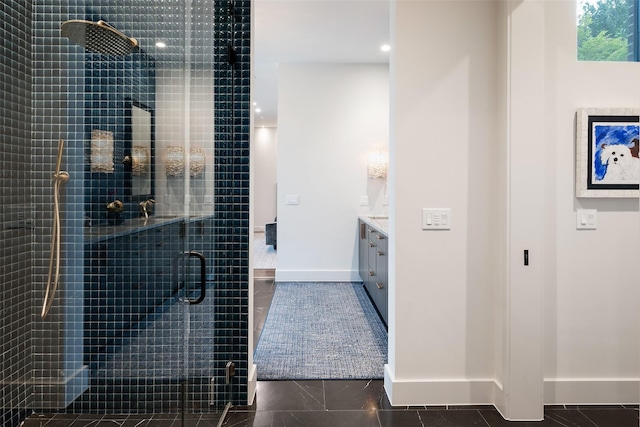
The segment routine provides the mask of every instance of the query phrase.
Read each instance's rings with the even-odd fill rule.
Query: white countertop
[[[379,231],[383,233],[387,238],[389,234],[388,217],[386,216],[364,215],[357,217],[369,225],[375,228]]]

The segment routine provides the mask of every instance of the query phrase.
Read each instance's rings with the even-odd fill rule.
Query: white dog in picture
[[[640,175],[640,159],[632,156],[630,148],[621,144],[602,144],[601,160],[602,164],[606,166],[606,172],[601,181],[603,183],[617,183],[626,182],[631,183],[638,182]]]

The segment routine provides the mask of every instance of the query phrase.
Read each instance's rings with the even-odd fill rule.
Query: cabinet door
[[[368,247],[368,258],[367,279],[366,283],[369,293],[373,300],[374,304],[378,305],[377,304],[377,289],[376,285],[377,277],[377,255],[376,257],[377,247],[375,241],[372,239],[375,239],[375,231],[370,230],[369,234]]]
[[[366,285],[368,274],[368,241],[367,228],[365,223],[360,219],[358,223],[359,261],[359,274],[362,280]]]
[[[377,256],[376,268],[376,273],[377,307],[385,323],[388,321],[388,271],[387,240],[385,239],[380,241],[377,247],[376,258]]]

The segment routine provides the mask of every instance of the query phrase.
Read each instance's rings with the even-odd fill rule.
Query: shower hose
[[[65,171],[60,171],[64,141],[61,139],[58,144],[58,150],[56,168],[53,178],[54,199],[52,232],[47,284],[41,315],[42,319],[46,317],[53,303],[56,290],[58,286],[60,275],[61,239],[60,212],[60,187],[69,180],[69,174]]]

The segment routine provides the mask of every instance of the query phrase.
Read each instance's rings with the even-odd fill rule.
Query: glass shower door
[[[67,251],[64,260],[68,272],[79,264],[81,272],[73,283],[69,273],[60,281],[63,292],[39,326],[62,336],[65,343],[48,353],[52,360],[60,355],[61,379],[52,381],[62,384],[72,362],[78,381],[66,390],[55,386],[36,396],[35,409],[66,409],[76,413],[111,414],[181,414],[183,425],[194,425],[201,416],[218,417],[228,400],[225,362],[216,361],[216,317],[214,263],[214,147],[215,141],[214,66],[215,56],[214,1],[204,0],[109,2],[91,0],[72,2],[63,9],[69,13],[45,13],[60,2],[46,0],[39,26],[56,29],[56,37],[43,41],[42,50],[55,52],[47,66],[61,74],[64,89],[52,97],[42,97],[53,105],[44,111],[66,111],[50,120],[67,142],[63,158],[72,175],[63,194],[64,246],[83,248],[75,253]],[[113,45],[123,42],[128,48],[114,52]],[[79,222],[69,222],[70,213],[81,218]],[[49,363],[43,350],[42,367]],[[43,70],[43,81],[50,74]]]
[[[111,301],[106,320],[101,316],[90,331],[102,345],[90,352],[91,399],[97,406],[106,405],[108,411],[136,413],[181,413],[184,425],[192,425],[203,414],[215,418],[226,401],[218,376],[219,364],[215,359],[215,301],[210,291],[213,287],[213,195],[215,185],[213,171],[214,119],[213,64],[201,61],[213,60],[213,27],[203,32],[197,22],[213,18],[210,3],[185,0],[165,3],[140,2],[130,7],[103,7],[91,17],[92,21],[104,20],[140,44],[133,54],[117,57],[86,53],[85,76],[91,83],[85,96],[93,101],[113,98],[115,108],[99,108],[88,112],[91,134],[99,127],[114,134],[115,148],[115,176],[122,169],[122,191],[106,190],[107,199],[94,203],[98,210],[120,194],[130,214],[108,218],[119,231],[105,243],[105,262],[114,268],[114,275],[105,275],[106,301]],[[86,301],[90,311],[102,304],[98,298]],[[92,172],[86,181],[93,186],[96,179]],[[208,57],[195,55],[196,45],[201,53],[211,53]],[[104,191],[89,191],[90,199]],[[116,180],[107,184],[117,189],[120,183]],[[117,143],[120,138],[124,142],[120,151]]]

